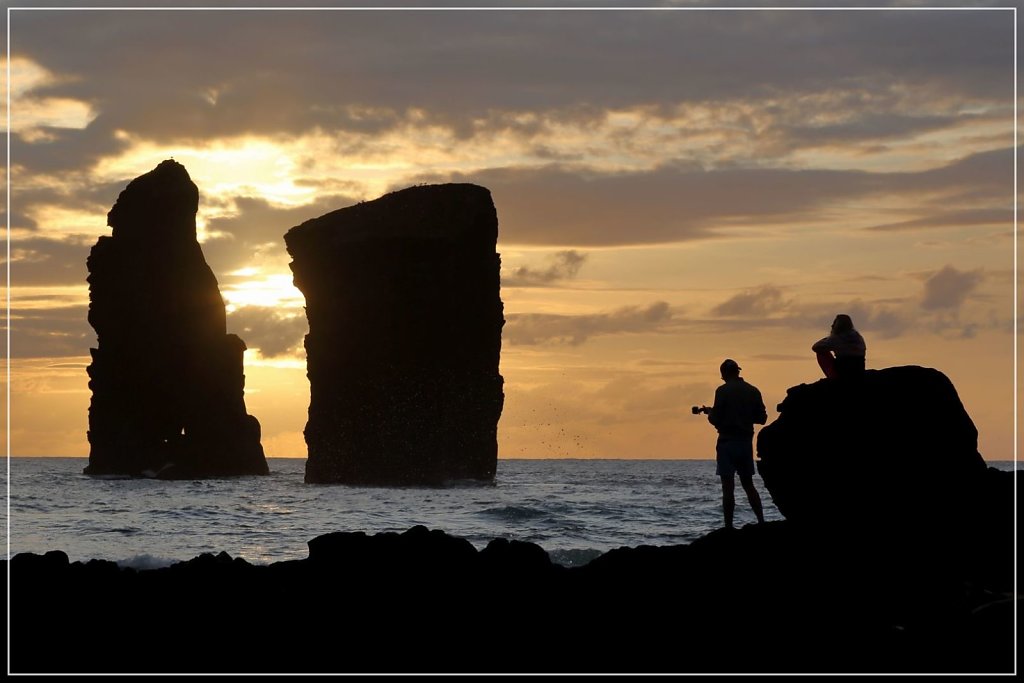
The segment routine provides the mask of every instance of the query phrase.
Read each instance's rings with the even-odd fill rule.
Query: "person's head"
[[[835,318],[832,324],[832,332],[838,334],[844,333],[854,329],[854,326],[849,315],[843,314],[838,314]]]
[[[722,379],[725,380],[738,377],[741,369],[737,362],[731,359],[725,359],[720,366],[720,370]]]

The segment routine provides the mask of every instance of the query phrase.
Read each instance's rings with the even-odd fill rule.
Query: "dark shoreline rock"
[[[974,526],[979,505],[986,503],[975,494],[985,491],[987,465],[978,451],[978,432],[950,380],[939,370],[917,366],[905,366],[866,371],[845,378],[827,379],[790,388],[779,407],[780,417],[760,430],[757,439],[758,469],[777,508],[787,519],[812,524],[820,519],[829,525],[842,524],[857,527],[885,528],[907,524],[918,527],[920,518],[936,521],[940,528],[963,519]]]
[[[1006,571],[968,574],[931,565],[932,557],[898,558],[869,538],[845,538],[786,521],[713,532],[686,546],[617,548],[576,569],[554,565],[536,544],[496,539],[479,551],[463,539],[417,526],[401,534],[333,533],[311,540],[309,558],[259,566],[225,554],[208,554],[161,569],[137,571],[99,560],[69,563],[65,553],[20,554],[11,559],[11,672],[578,672],[789,672],[880,673],[1011,672],[1014,665],[1012,584],[999,583]]]
[[[503,379],[499,373],[503,305],[500,296],[500,256],[496,253],[497,215],[488,189],[470,183],[411,187],[312,219],[288,231],[285,237],[296,287],[305,295],[309,332],[305,339],[310,395],[309,417],[304,432],[308,450],[305,482],[387,486],[434,485],[457,479],[493,480],[497,463],[497,427],[503,405]]]
[[[758,469],[777,509],[788,519],[823,534],[863,540],[876,546],[875,561],[892,564],[911,584],[919,574],[927,578],[937,572],[976,577],[986,573],[984,583],[1006,585],[1012,576],[1013,550],[1005,541],[1014,535],[1013,475],[988,467],[978,450],[978,432],[950,379],[937,369],[902,365],[791,387],[779,408],[780,416],[760,431],[757,439]],[[916,558],[929,557],[930,565]]]
[[[260,423],[245,411],[243,355],[247,345],[236,335],[226,333],[226,312],[215,275],[206,262],[195,232],[199,192],[183,166],[169,159],[128,184],[107,216],[113,235],[100,237],[88,258],[90,294],[89,322],[97,332],[98,348],[91,349],[89,431],[90,455],[84,474],[143,476],[174,480],[269,473],[260,440]]]

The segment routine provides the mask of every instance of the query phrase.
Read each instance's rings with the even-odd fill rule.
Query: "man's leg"
[[[826,378],[832,378],[836,376],[835,364],[835,360],[831,352],[819,352],[816,354],[818,363]]]
[[[734,484],[735,480],[733,475],[721,475],[723,498],[723,510],[726,528],[733,528],[733,516],[735,504],[734,495]]]
[[[740,474],[741,484],[746,493],[751,506],[759,523],[764,523],[762,503],[759,495],[754,485],[752,475],[746,475]]]

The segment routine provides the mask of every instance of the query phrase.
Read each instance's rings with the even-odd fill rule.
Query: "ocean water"
[[[557,563],[576,567],[615,547],[688,543],[722,525],[721,491],[713,460],[499,460],[494,485],[466,484],[440,488],[393,488],[310,485],[303,483],[305,459],[269,458],[271,475],[188,481],[88,477],[82,474],[86,458],[10,458],[9,463],[9,527],[9,554],[63,550],[73,561],[100,558],[139,568],[163,566],[208,552],[225,552],[258,564],[308,557],[307,540],[335,531],[400,532],[419,524],[465,538],[480,550],[494,537],[539,543]],[[737,526],[756,521],[742,490],[737,484]],[[769,521],[781,518],[758,476],[754,477]],[[1015,462],[989,464],[1012,471]]]

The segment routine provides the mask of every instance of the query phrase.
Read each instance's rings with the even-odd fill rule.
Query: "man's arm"
[[[755,389],[755,394],[756,400],[753,401],[752,420],[754,423],[764,425],[767,420],[767,414],[763,399],[758,389]]]
[[[715,395],[715,399],[713,405],[707,414],[707,418],[710,423],[717,428],[718,424],[717,425],[716,411],[720,405],[719,395],[720,397],[720,388],[716,390]]]
[[[833,347],[832,342],[831,336],[823,338],[812,345],[812,352],[819,353],[831,351]]]

